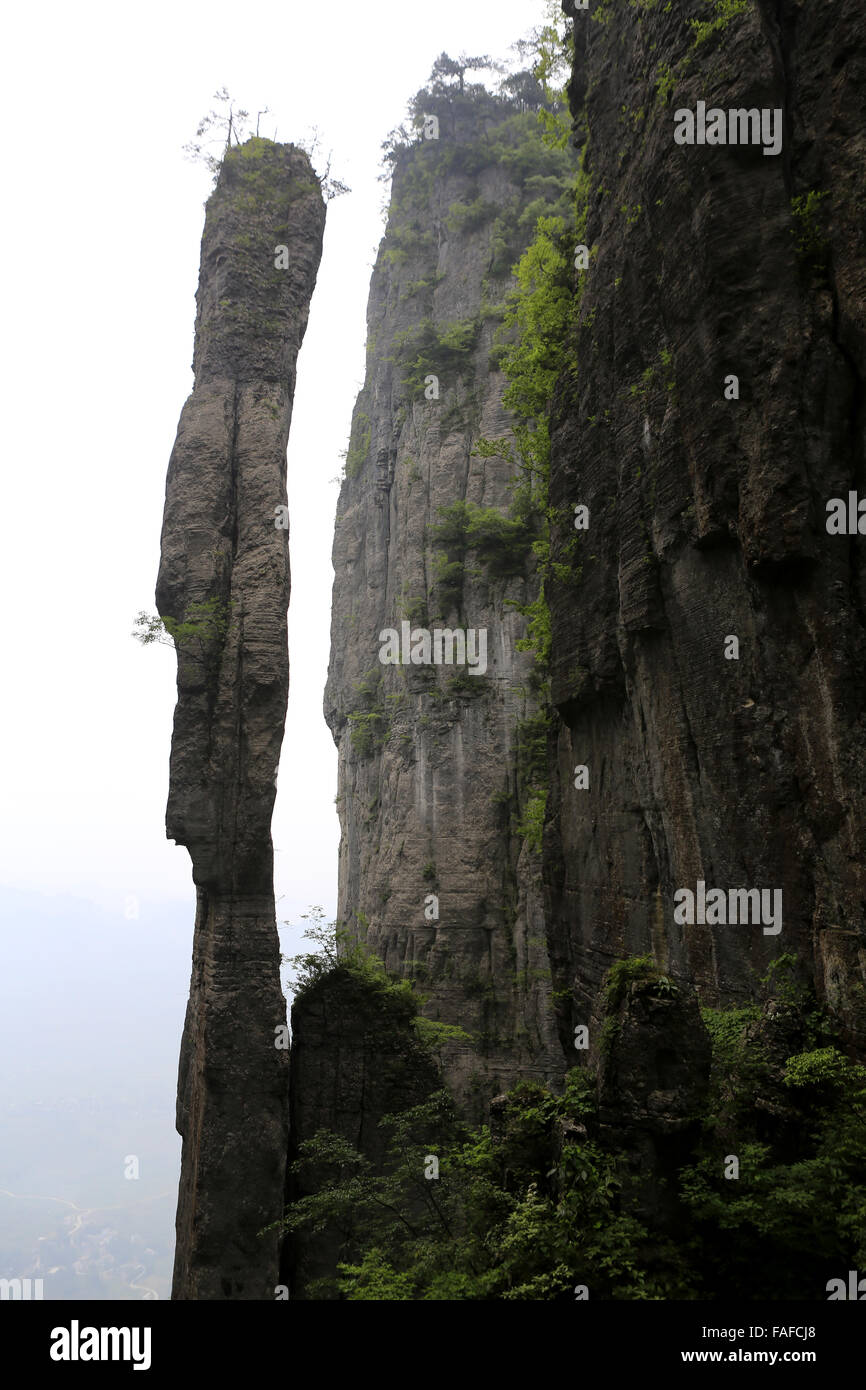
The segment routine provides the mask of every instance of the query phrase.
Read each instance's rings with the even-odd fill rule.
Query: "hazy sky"
[[[130,636],[136,612],[153,609],[166,469],[181,407],[192,386],[191,362],[199,246],[210,176],[181,153],[221,85],[253,112],[268,104],[261,133],[293,140],[318,127],[324,150],[334,149],[333,169],[354,191],[330,203],[324,253],[300,362],[289,453],[292,595],[289,617],[291,690],[274,825],[278,916],[295,918],[313,902],[334,914],[337,839],[335,750],[321,713],[328,650],[334,484],[363,370],[366,294],[381,229],[380,146],[441,50],[502,55],[544,15],[544,0],[500,0],[496,3],[331,0],[327,5],[250,3],[68,4],[67,0],[6,11],[2,71],[7,113],[4,242],[5,523],[2,550],[6,602],[0,886],[93,899],[121,919],[128,894],[139,899],[142,922],[168,900],[193,902],[188,854],[164,839],[164,819],[175,680],[175,655],[167,648],[142,649]]]
[[[222,85],[253,112],[269,105],[261,133],[302,140],[314,129],[352,193],[330,203],[324,253],[299,367],[289,454],[292,590],[289,624],[291,687],[274,825],[278,919],[299,925],[282,933],[284,951],[300,942],[300,915],[315,903],[335,915],[338,830],[335,750],[321,713],[328,654],[335,483],[363,370],[369,276],[383,225],[380,147],[442,50],[502,55],[544,15],[544,0],[501,0],[496,4],[331,1],[328,5],[245,3],[68,4],[66,0],[7,12],[0,66],[7,113],[3,220],[4,529],[0,557],[5,602],[0,818],[0,1277],[46,1277],[45,1298],[168,1297],[180,1142],[173,1127],[177,1059],[188,982],[195,905],[188,853],[165,840],[164,821],[175,688],[175,654],[167,647],[142,648],[131,636],[137,612],[153,611],[166,470],[181,408],[189,392],[200,239],[211,176],[181,153]]]

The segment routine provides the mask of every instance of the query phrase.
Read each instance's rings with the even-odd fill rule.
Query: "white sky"
[[[499,55],[543,18],[544,0],[500,0],[490,3],[331,0],[326,4],[160,0],[138,7],[67,1],[7,9],[0,67],[5,102],[3,256],[4,532],[1,550],[5,596],[0,886],[91,899],[122,915],[127,894],[139,898],[142,919],[167,901],[193,901],[188,853],[165,839],[164,822],[176,663],[169,648],[141,648],[130,636],[137,611],[153,611],[166,469],[181,407],[189,392],[199,248],[210,175],[184,159],[181,150],[222,85],[247,109],[271,108],[261,133],[294,140],[318,126],[323,147],[335,151],[332,169],[354,192],[330,203],[324,253],[299,369],[289,453],[292,589],[289,623],[291,689],[274,825],[278,917],[295,920],[314,902],[333,916],[336,898],[336,754],[321,712],[328,653],[334,485],[363,371],[366,296],[381,227],[380,145],[442,50]]]

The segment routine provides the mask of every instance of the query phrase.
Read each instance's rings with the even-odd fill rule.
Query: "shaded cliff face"
[[[864,580],[861,538],[826,533],[826,502],[863,486],[866,264],[861,211],[866,159],[860,126],[866,74],[859,7],[850,0],[828,7],[745,2],[734,11],[695,3],[667,7],[607,2],[573,14],[576,43],[572,104],[588,182],[585,237],[591,263],[575,277],[580,300],[576,383],[561,383],[552,438],[553,555],[572,567],[571,578],[550,585],[553,702],[559,716],[544,849],[551,955],[557,986],[574,991],[574,1014],[562,1018],[563,1037],[587,1017],[602,973],[615,956],[651,953],[664,969],[693,978],[706,1002],[729,1003],[750,993],[772,956],[791,951],[851,1033],[864,1037],[864,766],[863,762]],[[782,926],[677,924],[673,894],[701,881],[709,888],[778,888],[783,894]],[[778,156],[753,145],[675,144],[674,112],[709,107],[778,110],[783,140]],[[591,512],[575,561],[565,549],[577,503]],[[590,790],[574,789],[574,767],[590,767]]]
[[[426,1101],[441,1085],[438,1067],[413,1026],[417,1002],[382,981],[370,980],[357,971],[340,967],[297,997],[292,1007],[290,1162],[299,1160],[301,1145],[324,1130],[341,1137],[360,1152],[376,1172],[386,1170],[389,1133],[382,1120]],[[292,1299],[322,1297],[314,1281],[332,1275],[339,1262],[354,1259],[358,1252],[336,1222],[314,1232],[294,1231],[285,1243],[281,1281],[290,1287]],[[293,1202],[318,1190],[326,1167],[320,1163],[293,1173],[287,1186],[287,1199]]]
[[[573,179],[573,155],[543,146],[535,113],[482,94],[428,96],[423,110],[439,119],[438,138],[422,138],[396,155],[389,220],[372,278],[368,314],[368,371],[355,411],[336,523],[331,658],[324,710],[339,748],[340,865],[338,917],[398,975],[416,979],[428,997],[425,1014],[464,1029],[472,1038],[446,1047],[448,1080],[470,1114],[514,1078],[559,1076],[563,1063],[553,1024],[541,902],[540,857],[523,822],[545,754],[546,728],[530,653],[519,649],[528,625],[519,610],[538,594],[530,534],[506,528],[516,464],[496,446],[479,449],[479,441],[509,437],[513,423],[501,400],[507,381],[496,365],[494,336],[503,316],[513,265],[533,234],[537,217],[560,206]],[[438,629],[465,632],[477,665],[437,663],[423,648],[423,635]],[[382,663],[389,629],[397,635],[399,664]],[[403,664],[404,625],[421,661]]]
[[[166,834],[189,849],[198,894],[191,985],[180,1059],[177,1126],[183,1138],[174,1287],[175,1299],[272,1298],[277,1278],[277,1238],[255,1234],[281,1214],[287,1131],[287,1052],[275,1046],[277,1028],[285,1022],[274,906],[271,819],[288,692],[286,611],[289,599],[288,536],[276,526],[276,509],[286,505],[286,454],[298,351],[302,342],[321,251],[325,212],[321,191],[306,155],[292,146],[256,139],[228,152],[207,208],[197,302],[193,392],[183,408],[168,472],[157,600],[160,615],[182,623]],[[275,246],[287,247],[288,268],[276,268]]]

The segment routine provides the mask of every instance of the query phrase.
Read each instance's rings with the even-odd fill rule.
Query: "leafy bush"
[[[382,697],[382,667],[373,667],[354,686],[355,706],[348,714],[350,745],[360,758],[367,758],[384,745],[388,735],[390,719]]]
[[[367,413],[359,411],[353,423],[349,446],[346,453],[345,464],[345,473],[347,478],[354,478],[359,474],[369,455],[371,439],[371,423]]]
[[[384,746],[388,731],[388,719],[383,709],[367,712],[356,712],[349,715],[350,733],[350,744],[360,758],[368,758]]]
[[[476,345],[481,325],[480,318],[454,322],[437,327],[428,317],[416,327],[395,336],[392,348],[392,360],[401,365],[403,386],[415,395],[425,390],[425,378],[431,374],[443,379],[466,374],[471,365],[471,357]]]
[[[715,34],[724,30],[734,18],[749,11],[751,7],[750,0],[710,0],[712,7],[713,17],[705,21],[690,19],[689,23],[694,33],[693,48],[697,48]]]
[[[459,236],[466,235],[479,228],[498,214],[498,206],[479,196],[470,203],[456,202],[450,205],[446,218],[446,226],[450,236]]]
[[[825,270],[828,256],[828,243],[820,225],[821,202],[830,195],[826,192],[813,189],[802,195],[795,197],[791,200],[791,208],[794,224],[792,231],[795,238],[795,248],[797,256],[805,269],[819,272]]]
[[[823,1299],[826,1281],[866,1262],[866,1067],[853,1062],[835,1044],[796,1051],[779,1060],[778,1046],[806,1026],[797,1007],[774,996],[766,1005],[704,1011],[713,1045],[713,1065],[701,1130],[678,1174],[666,1174],[678,1212],[672,1223],[648,1224],[646,1190],[632,1186],[633,1154],[617,1132],[600,1123],[593,1077],[581,1067],[569,1072],[561,1097],[536,1083],[522,1083],[497,1102],[489,1125],[472,1129],[460,1121],[446,1092],[381,1123],[390,1135],[387,1162],[377,1171],[346,1140],[320,1132],[298,1160],[324,1175],[313,1192],[287,1209],[285,1230],[316,1229],[333,1221],[345,1235],[346,1260],[330,1275],[325,1292],[350,1299],[573,1300],[573,1285],[586,1283],[594,1299],[696,1298]],[[606,977],[607,1008],[616,1008],[632,990],[674,995],[678,988],[647,956],[617,961]],[[601,1052],[616,1043],[618,1021],[609,1013]],[[724,1177],[726,1154],[739,1157],[739,1180]],[[424,1179],[425,1158],[439,1157],[439,1180]],[[455,1040],[447,1029],[436,1045]]]
[[[284,1230],[319,1229],[331,1222],[344,1233],[346,1246],[357,1253],[339,1265],[325,1291],[356,1301],[388,1298],[422,1300],[573,1300],[573,1283],[587,1283],[594,1297],[646,1297],[667,1290],[639,1268],[639,1252],[647,1234],[640,1222],[620,1208],[625,1181],[613,1157],[575,1130],[595,1109],[584,1073],[571,1072],[561,1098],[536,1083],[524,1083],[509,1093],[495,1128],[472,1129],[459,1121],[449,1095],[439,1092],[422,1105],[381,1121],[390,1138],[386,1172],[374,1172],[363,1156],[338,1137],[322,1132],[304,1146],[295,1169],[328,1173],[317,1191],[288,1207],[283,1223]],[[439,1179],[424,1179],[425,1159],[429,1153],[439,1157]]]
[[[336,922],[326,923],[322,907],[314,906],[300,918],[310,923],[303,933],[303,938],[314,943],[314,949],[302,952],[290,957],[282,957],[282,961],[294,972],[288,979],[297,997],[339,971],[350,973],[404,1001],[411,1006],[411,1014],[416,1013],[424,997],[416,993],[409,981],[395,979],[389,975],[381,959],[344,927],[338,927]]]
[[[531,850],[540,854],[542,849],[544,820],[548,793],[545,789],[533,791],[527,801],[521,818],[517,827],[517,833],[526,840]]]
[[[188,603],[183,619],[176,619],[170,616],[164,618],[141,611],[136,618],[136,630],[131,635],[144,646],[156,644],[173,646],[180,655],[199,663],[207,672],[212,672],[218,664],[229,626],[233,601],[215,597],[204,601]]]
[[[444,551],[450,561],[462,560],[468,552],[475,552],[481,562],[494,578],[505,578],[524,574],[532,540],[532,531],[525,520],[506,516],[494,508],[483,508],[474,503],[459,500],[449,506],[439,508],[440,523],[431,528],[431,536],[436,546]]]

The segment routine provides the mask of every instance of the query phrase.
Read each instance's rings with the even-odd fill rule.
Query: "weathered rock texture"
[[[325,1129],[349,1142],[379,1171],[385,1167],[389,1131],[380,1125],[383,1118],[419,1105],[442,1086],[437,1067],[414,1027],[415,1003],[392,990],[340,967],[304,993],[292,1006],[290,1161],[298,1160],[300,1144]],[[281,1280],[291,1288],[292,1299],[314,1297],[316,1279],[332,1274],[339,1262],[350,1262],[358,1253],[339,1229],[331,1226],[313,1233],[299,1232],[286,1239]],[[322,1174],[316,1167],[307,1167],[298,1175],[293,1174],[287,1186],[287,1201],[297,1200],[318,1189]]]
[[[277,1276],[278,1238],[257,1233],[281,1215],[287,1134],[287,1053],[275,1046],[277,1026],[285,1022],[274,906],[271,819],[288,692],[286,612],[289,598],[288,533],[275,527],[275,510],[286,503],[286,457],[296,366],[321,252],[324,218],[323,196],[306,155],[294,147],[256,139],[228,152],[207,208],[197,302],[193,392],[183,408],[168,472],[157,602],[160,616],[197,625],[179,644],[178,695],[172,744],[167,836],[189,849],[198,894],[191,985],[180,1059],[177,1126],[183,1140],[173,1297],[183,1299],[272,1299]],[[288,247],[289,269],[276,269],[274,247]]]
[[[551,585],[552,696],[559,718],[545,846],[548,929],[556,985],[574,991],[574,1008],[562,1011],[562,1041],[588,1016],[603,972],[616,956],[650,953],[663,968],[694,981],[706,1003],[730,1003],[749,995],[771,956],[791,951],[852,1036],[866,1033],[863,704],[866,663],[864,539],[827,535],[825,502],[864,486],[864,379],[866,375],[866,264],[862,199],[866,170],[862,118],[866,73],[861,7],[853,0],[828,6],[751,0],[735,13],[697,2],[667,6],[593,1],[590,13],[574,12],[576,58],[571,100],[590,184],[585,242],[595,251],[583,279],[575,388],[563,384],[555,409],[550,500],[564,518],[583,502],[592,516],[569,582]],[[751,146],[678,146],[673,139],[675,110],[701,101],[723,108],[779,108],[784,114],[784,151],[774,158]],[[782,888],[784,913],[781,935],[764,935],[760,926],[676,926],[672,894],[700,879],[709,886]],[[573,790],[575,764],[591,767],[591,791]],[[727,374],[739,376],[740,400],[723,399]],[[564,554],[568,520],[554,531],[553,557]],[[739,661],[723,657],[728,635],[739,637]],[[702,38],[689,20],[719,24]]]
[[[677,1171],[689,1160],[700,1133],[700,1116],[707,1097],[712,1051],[694,990],[675,986],[648,967],[635,978],[619,984],[612,981],[596,999],[589,1061],[596,1072],[598,1092],[598,1138],[612,1148],[619,1148],[627,1157],[626,1170],[636,1186],[632,1194],[635,1210],[655,1227],[677,1221],[679,1210],[675,1194]]]
[[[563,1068],[552,1015],[541,900],[540,859],[517,828],[531,782],[527,747],[539,700],[530,683],[534,659],[518,649],[527,621],[517,610],[538,593],[531,553],[525,548],[516,572],[495,574],[472,554],[456,558],[435,545],[441,510],[463,501],[507,515],[514,465],[501,455],[480,456],[476,441],[509,436],[513,422],[501,402],[506,379],[489,359],[513,264],[533,234],[537,215],[553,206],[573,177],[573,158],[541,146],[535,114],[512,104],[454,96],[427,100],[441,120],[439,138],[402,149],[395,165],[389,221],[372,277],[368,314],[368,371],[356,408],[336,523],[331,662],[324,709],[339,748],[339,919],[398,975],[418,979],[428,997],[425,1014],[465,1029],[474,1040],[446,1047],[448,1077],[466,1112],[480,1116],[491,1095],[520,1078],[554,1078]],[[467,666],[382,665],[380,634],[407,619],[415,628],[485,629],[488,643],[487,674],[470,676]],[[439,377],[440,399],[425,399],[425,376]],[[439,898],[439,921],[424,917],[429,894]]]
[[[865,266],[862,206],[866,153],[861,129],[866,61],[855,0],[828,7],[746,0],[741,5],[605,0],[582,12],[565,0],[576,30],[571,103],[581,160],[580,235],[592,252],[588,269],[575,272],[572,360],[552,403],[551,739],[540,896],[539,857],[517,827],[527,801],[520,749],[544,702],[518,644],[527,629],[517,608],[538,594],[531,555],[505,577],[436,545],[438,510],[460,500],[507,512],[512,462],[477,442],[509,433],[487,312],[507,286],[496,274],[498,225],[483,210],[496,204],[516,227],[552,169],[521,170],[494,156],[496,116],[466,125],[443,106],[440,142],[420,143],[397,158],[390,219],[370,288],[368,377],[358,403],[337,518],[332,653],[325,710],[340,749],[340,917],[399,974],[416,976],[429,994],[427,1013],[469,1030],[476,1042],[448,1049],[446,1076],[472,1117],[495,1091],[522,1077],[558,1081],[574,1054],[574,1026],[589,1023],[604,1126],[628,1136],[648,1210],[663,1216],[660,1186],[690,1148],[709,1061],[697,1004],[728,1006],[754,997],[772,959],[788,952],[853,1042],[866,1042],[863,703],[866,594],[860,539],[827,535],[826,501],[864,487]],[[412,625],[487,628],[489,673],[454,684],[443,671],[378,665],[380,630]],[[754,145],[676,145],[673,112],[699,104],[782,112],[783,150],[773,157]],[[783,890],[782,932],[771,935],[758,923],[676,925],[673,894],[702,880],[708,888]],[[602,1053],[598,1036],[610,1017],[600,983],[615,960],[649,955],[680,993],[630,997],[612,1045]],[[442,400],[423,399],[424,372],[441,375]],[[439,923],[424,920],[426,893],[439,894]],[[590,508],[589,532],[574,530],[575,504]],[[590,768],[590,790],[574,788],[577,766]],[[471,324],[461,353],[444,351]]]

